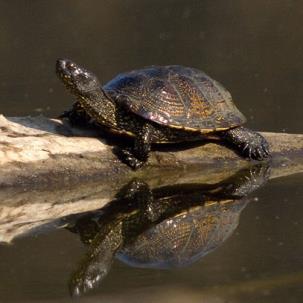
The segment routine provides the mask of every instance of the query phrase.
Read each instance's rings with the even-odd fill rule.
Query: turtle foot
[[[92,120],[90,116],[86,113],[79,103],[80,102],[76,102],[70,110],[65,111],[60,115],[57,117],[60,119],[64,119],[64,118],[68,119],[69,123],[73,126],[80,127],[87,127],[87,126],[92,124]]]
[[[146,162],[147,161],[142,159],[142,160],[137,158],[133,153],[133,150],[130,148],[125,148],[127,149],[118,150],[120,151],[116,152],[117,156],[119,157],[122,162],[126,164],[134,170],[136,170],[142,167]]]
[[[227,142],[237,149],[240,154],[245,157],[254,160],[260,161],[270,157],[269,145],[265,138],[260,134],[249,129],[242,127],[238,127],[224,132],[223,137]]]
[[[270,153],[269,150],[269,146],[267,142],[263,136],[257,133],[256,132],[254,137],[249,138],[249,142],[247,142],[244,146],[242,150],[243,155],[244,155],[249,158],[255,160],[262,160],[269,157]]]

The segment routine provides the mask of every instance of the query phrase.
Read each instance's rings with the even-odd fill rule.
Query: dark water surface
[[[1,64],[0,85],[1,89],[0,104],[0,111],[7,115],[21,115],[34,114],[39,111],[51,116],[59,113],[72,103],[54,74],[54,62],[59,57],[67,57],[86,66],[97,74],[102,82],[106,82],[119,72],[154,64],[180,64],[200,68],[225,85],[231,92],[237,104],[249,120],[249,124],[255,128],[275,131],[302,132],[302,100],[303,62],[302,58],[303,44],[301,25],[303,17],[303,3],[293,0],[279,1],[225,1],[221,0],[189,1],[182,0],[124,1],[119,0],[107,1],[0,1],[0,52]]]
[[[248,126],[260,130],[295,133],[302,133],[303,84],[303,2],[294,0],[250,1],[198,0],[84,1],[4,1],[0,1],[0,113],[10,116],[37,115],[41,113],[48,116],[57,115],[71,104],[72,100],[56,77],[54,71],[55,60],[59,57],[70,58],[94,71],[104,83],[120,72],[152,64],[180,64],[200,68],[225,85],[231,92],[239,109],[248,117]],[[101,287],[79,300],[85,302],[240,302],[303,302],[303,203],[302,174],[273,180],[252,194],[259,199],[248,204],[242,212],[238,228],[221,246],[195,263],[185,268],[163,270],[131,268],[116,260]],[[67,302],[71,300],[68,291],[68,283],[70,275],[86,250],[78,236],[64,229],[48,233],[16,239],[13,245],[0,245],[0,302]]]
[[[223,244],[196,262],[184,268],[160,269],[142,269],[129,267],[119,261],[115,260],[108,275],[103,281],[100,287],[79,300],[85,302],[185,302],[201,302],[202,298],[206,302],[302,302],[303,294],[302,284],[303,278],[303,230],[302,177],[294,176],[287,179],[276,179],[271,181],[264,187],[253,193],[252,198],[256,198],[242,210],[239,226]],[[0,302],[66,302],[71,300],[68,288],[71,274],[79,264],[86,250],[85,246],[81,243],[78,236],[64,229],[44,234],[16,239],[13,244],[1,246],[0,253]]]

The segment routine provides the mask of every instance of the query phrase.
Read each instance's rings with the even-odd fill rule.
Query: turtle
[[[130,266],[142,268],[153,268],[162,269],[189,266],[219,247],[232,235],[238,225],[240,214],[250,200],[247,196],[265,184],[270,176],[270,167],[267,162],[256,164],[249,168],[245,168],[239,171],[234,175],[214,184],[188,183],[161,186],[153,189],[142,179],[134,179],[120,189],[113,201],[101,209],[83,214],[71,215],[68,219],[64,219],[64,227],[74,233],[79,234],[82,242],[88,245],[88,250],[84,257],[71,276],[69,287],[72,295],[81,295],[92,289],[96,288],[108,274],[115,257]]]
[[[92,121],[107,130],[120,134],[125,134],[134,138],[134,142],[131,146],[119,149],[118,155],[122,161],[134,169],[139,168],[147,162],[152,143],[178,143],[186,141],[207,140],[216,140],[224,143],[246,158],[254,160],[262,160],[270,156],[269,145],[265,138],[261,134],[242,126],[247,120],[233,103],[231,95],[221,84],[198,69],[179,65],[151,66],[119,74],[102,87],[96,75],[68,59],[58,59],[56,63],[56,73],[66,87],[77,99],[72,109],[63,113],[60,118],[68,117],[71,122],[81,122]]]

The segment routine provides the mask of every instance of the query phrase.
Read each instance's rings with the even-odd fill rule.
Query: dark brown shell
[[[149,120],[171,127],[206,132],[231,128],[243,124],[246,120],[242,113],[238,110],[232,101],[230,93],[219,83],[208,76],[204,73],[196,69],[179,66],[154,66],[143,69],[133,71],[119,75],[104,86],[104,90],[116,99],[117,102],[125,106],[134,113]]]

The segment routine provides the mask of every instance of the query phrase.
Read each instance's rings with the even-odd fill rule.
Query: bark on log
[[[113,199],[118,189],[135,177],[143,179],[152,188],[162,185],[181,183],[215,183],[232,175],[241,168],[252,165],[250,161],[244,160],[231,150],[223,146],[213,143],[187,148],[163,147],[159,150],[152,152],[148,164],[144,168],[134,172],[120,162],[112,152],[114,145],[107,144],[104,139],[100,139],[100,133],[93,129],[81,129],[71,128],[69,124],[56,120],[43,117],[30,117],[8,118],[0,117],[0,241],[9,242],[17,236],[23,234],[36,227],[66,215],[87,211],[99,208]],[[272,178],[303,172],[303,135],[278,133],[262,133],[269,141],[272,154]]]
[[[135,173],[125,165],[121,163],[113,153],[113,146],[105,143],[96,130],[71,128],[70,125],[59,120],[49,119],[41,116],[37,117],[29,117],[7,118],[0,116],[0,187],[26,185],[41,187],[44,183],[49,189],[49,185],[59,185],[77,183],[83,179],[88,180],[120,179],[126,176],[142,176],[158,170],[181,168],[213,166],[230,166],[238,168],[250,164],[231,150],[220,145],[211,143],[194,147],[174,150],[174,147],[160,147],[160,151],[152,152],[147,166]],[[269,141],[274,160],[292,154],[301,157],[303,146],[303,135],[271,133],[262,133]]]

